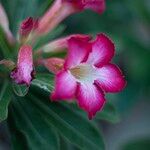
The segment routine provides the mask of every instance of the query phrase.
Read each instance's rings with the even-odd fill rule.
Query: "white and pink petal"
[[[68,42],[68,53],[65,63],[64,67],[67,69],[74,67],[80,64],[80,63],[85,61],[86,60],[91,49],[91,43],[90,45],[89,40],[87,37],[86,39],[77,37],[78,38],[73,37],[69,39]]]
[[[55,88],[51,95],[51,99],[54,101],[59,100],[69,100],[74,98],[75,93],[77,86],[77,84],[74,77],[67,71],[61,71],[63,72],[59,72],[56,76],[55,81]]]
[[[87,62],[87,63],[94,64],[96,66],[101,66],[108,63],[110,60],[111,62],[112,57],[114,56],[115,48],[113,43],[107,36],[103,34],[99,34],[96,39],[92,44],[92,51],[89,55]]]
[[[77,90],[76,95],[79,106],[80,107],[88,113],[89,120],[90,119],[91,119],[95,116],[96,112],[101,110],[103,107],[105,103],[104,93],[103,93],[101,89],[96,86],[97,85],[86,83],[88,84],[81,84],[83,83],[79,84]]]
[[[96,84],[100,87],[106,92],[118,92],[120,91],[125,87],[126,83],[126,82],[122,73],[120,69],[116,65],[112,64],[107,64],[109,65],[105,65],[97,70],[98,77],[95,82],[96,82]]]

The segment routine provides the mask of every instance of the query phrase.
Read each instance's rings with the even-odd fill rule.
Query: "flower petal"
[[[97,34],[97,39],[93,42],[92,47],[92,51],[89,55],[87,62],[90,63],[91,63],[97,66],[106,64],[107,63],[111,60],[114,55],[114,51],[115,51],[114,45],[108,37],[103,34],[99,34],[98,36]]]
[[[23,21],[20,26],[19,32],[21,36],[25,36],[29,35],[29,34],[32,30],[33,28],[33,24],[34,22],[32,17],[29,17]]]
[[[105,0],[91,0],[93,1],[89,0],[84,0],[88,2],[85,2],[84,8],[86,9],[90,9],[100,14],[104,12],[105,8]]]
[[[98,87],[96,85],[92,84],[82,84],[78,85],[77,91],[76,95],[77,93],[77,99],[79,104],[79,108],[80,107],[89,113],[88,114],[89,119],[93,119],[92,118],[96,113],[96,112],[101,110],[103,107],[105,103],[105,100],[103,92],[102,93],[101,89],[98,89]]]
[[[71,68],[77,65],[86,60],[90,50],[91,50],[91,45],[88,43],[89,39],[77,38],[73,37],[69,39],[68,42],[68,53],[65,63],[65,65],[64,65],[66,69]]]
[[[59,52],[63,51],[68,48],[68,40],[73,37],[87,41],[91,39],[91,36],[82,34],[72,34],[74,35],[70,35],[66,37],[65,37],[52,41],[44,46],[42,48],[43,52],[47,53],[52,52]]]
[[[105,9],[105,0],[63,0],[73,5],[74,7],[75,9],[76,7],[76,11],[81,11],[85,9],[90,9],[96,12],[101,14]]]
[[[2,5],[1,4],[0,2],[0,25],[3,29],[6,35],[7,39],[10,44],[14,44],[15,40],[15,39],[12,34],[9,28],[9,23],[6,12],[5,11]]]
[[[63,71],[59,73],[58,73],[55,80],[55,90],[53,91],[51,96],[52,100],[55,100],[66,99],[66,100],[74,98],[74,95],[76,90],[77,84],[74,77],[68,72],[67,71]]]
[[[119,68],[116,66],[112,64],[109,64],[102,67],[103,68],[98,68],[98,71],[99,77],[100,78],[96,79],[96,82],[104,91],[109,92],[118,92],[120,91],[125,87],[126,83],[126,82]]]
[[[28,45],[25,45],[21,47],[19,51],[18,57],[17,68],[11,72],[11,78],[15,80],[16,83],[21,84],[25,84],[30,85],[30,83],[33,77],[32,78],[33,73],[32,75],[33,71],[33,64],[32,51],[32,47]]]

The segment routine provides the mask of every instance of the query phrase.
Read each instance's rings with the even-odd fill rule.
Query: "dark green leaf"
[[[150,138],[145,139],[137,140],[132,141],[125,145],[123,147],[121,150],[150,150]]]
[[[34,109],[31,104],[32,103],[28,103],[28,99],[18,98],[16,99],[15,99],[10,107],[9,118],[9,122],[8,120],[10,130],[12,137],[13,146],[14,150],[39,150],[50,150],[48,149],[54,150],[58,150],[59,148],[59,139],[57,133],[53,127],[45,121],[45,116],[42,116],[40,112],[40,110]]]
[[[10,58],[11,54],[10,56],[10,48],[6,39],[5,33],[4,33],[2,28],[1,27],[0,25],[0,50],[2,53],[5,59],[6,58]]]
[[[2,86],[1,90],[0,91],[0,122],[6,119],[8,114],[8,106],[11,99],[11,93],[9,85],[9,82],[7,81],[5,81]]]
[[[84,117],[76,112],[71,110],[70,108],[65,106],[65,105],[58,103],[50,103],[48,97],[42,96],[44,97],[30,95],[28,97],[32,103],[32,108],[38,110],[40,110],[40,113],[44,118],[47,123],[52,125],[60,134],[66,138],[72,143],[79,147],[83,150],[92,150],[90,149],[98,150],[102,150],[104,149],[104,145],[103,140],[98,129],[96,127],[92,121],[89,121]]]

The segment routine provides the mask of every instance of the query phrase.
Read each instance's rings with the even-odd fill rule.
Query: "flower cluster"
[[[26,19],[21,23],[19,31],[19,37],[18,41],[21,45],[18,53],[18,59],[17,63],[15,67],[11,72],[10,77],[18,84],[25,84],[28,86],[30,85],[35,73],[34,68],[34,62],[38,61],[38,64],[42,65],[50,71],[55,74],[55,86],[53,91],[50,97],[53,101],[64,100],[70,101],[76,99],[79,106],[81,108],[87,112],[89,119],[92,119],[96,112],[102,109],[105,103],[105,96],[104,98],[106,92],[119,92],[125,87],[126,83],[122,74],[121,70],[115,65],[111,63],[111,60],[114,55],[115,47],[112,41],[104,34],[97,34],[96,40],[92,40],[92,36],[86,35],[76,34],[72,35],[52,41],[34,53],[32,50],[32,45],[35,41],[37,37],[40,37],[45,35],[51,31],[64,19],[70,15],[84,10],[85,9],[90,9],[100,14],[105,10],[105,0],[56,0],[51,7],[42,17],[38,19],[34,19],[30,17]],[[0,5],[0,25],[3,29],[10,44],[17,42],[11,33],[9,29],[8,19],[2,5]],[[53,57],[45,59],[40,57],[40,60],[36,60],[36,56],[33,62],[33,56],[38,53],[60,52],[65,49],[67,52],[67,56],[63,59],[64,58]],[[3,63],[8,61],[0,61]]]

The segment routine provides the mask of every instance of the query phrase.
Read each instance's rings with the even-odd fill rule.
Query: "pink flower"
[[[79,106],[87,112],[90,120],[96,113],[96,112],[102,109],[105,103],[104,92],[119,92],[125,87],[126,83],[122,74],[119,68],[115,65],[110,63],[111,60],[114,55],[114,49],[115,51],[114,45],[108,37],[103,34],[98,34],[96,40],[90,42],[89,39],[85,40],[78,38],[73,37],[68,40],[68,54],[66,60],[65,60],[63,69],[56,74],[55,83],[55,88],[51,96],[52,100],[60,100],[62,99],[71,100],[76,97]]]
[[[27,84],[25,85],[29,86],[31,81],[32,81],[33,77],[33,71],[34,73],[33,64],[32,51],[32,47],[28,45],[24,45],[20,48],[18,56],[17,66],[11,73],[11,78],[14,79],[17,84]]]
[[[41,35],[46,34],[53,29],[63,20],[70,15],[77,12],[83,11],[85,9],[90,9],[100,14],[105,10],[105,0],[56,0],[53,4],[51,8],[43,15],[39,21],[39,27],[37,31],[38,34]]]

